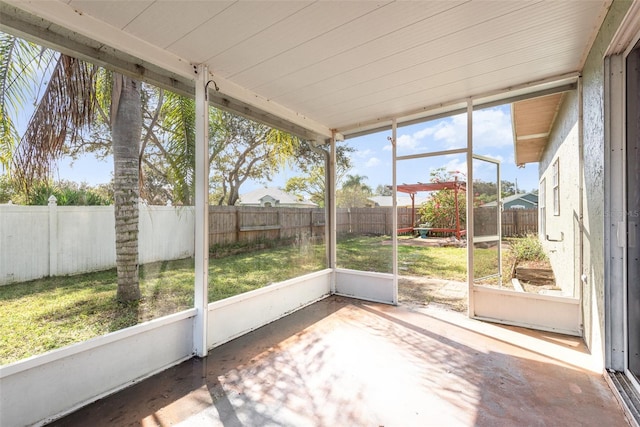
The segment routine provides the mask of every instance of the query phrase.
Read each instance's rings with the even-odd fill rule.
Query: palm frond
[[[26,190],[34,179],[46,179],[49,175],[52,162],[60,156],[66,141],[73,143],[80,133],[90,125],[95,113],[95,81],[96,67],[80,60],[61,54],[40,100],[15,151],[13,161],[15,176]]]
[[[161,109],[163,127],[167,132],[166,151],[168,158],[165,160],[169,163],[168,178],[174,189],[174,197],[184,203],[191,200],[194,189],[193,183],[195,176],[195,103],[193,99],[183,97],[171,92],[166,92]]]
[[[7,169],[9,168],[13,154],[19,140],[18,120],[22,112],[29,103],[36,105],[38,96],[38,89],[42,79],[46,77],[49,71],[48,65],[57,55],[54,51],[42,48],[35,44],[8,34],[0,32],[0,117],[2,121],[0,127],[0,165]]]

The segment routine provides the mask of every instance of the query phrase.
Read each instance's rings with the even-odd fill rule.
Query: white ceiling
[[[346,135],[388,124],[391,118],[416,119],[440,110],[458,108],[468,98],[479,99],[489,95],[516,94],[537,89],[536,81],[548,83],[579,71],[611,0],[551,1],[265,1],[95,1],[91,0],[31,1],[9,0],[5,4],[71,30],[67,37],[83,36],[99,42],[102,53],[111,47],[181,76],[193,76],[193,64],[206,63],[220,89],[220,93],[326,136],[332,128]],[[12,9],[4,8],[3,12],[7,18]]]

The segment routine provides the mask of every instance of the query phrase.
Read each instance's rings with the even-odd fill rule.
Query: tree
[[[464,189],[451,190],[443,189],[433,193],[431,197],[418,208],[418,214],[421,223],[425,223],[434,228],[445,228],[456,229],[456,193],[457,191],[458,209],[460,227],[464,229],[466,222],[466,193]]]
[[[301,144],[298,148],[297,152],[294,158],[295,165],[303,174],[289,179],[285,186],[285,191],[303,198],[307,198],[321,207],[325,206],[326,183],[325,162],[324,156],[311,149],[308,144]],[[351,167],[351,161],[349,155],[355,149],[345,144],[341,144],[336,147],[336,173],[337,181],[340,182],[345,174]]]
[[[473,189],[476,198],[480,201],[484,203],[495,201],[497,198],[497,187],[495,182],[490,182],[475,180]],[[501,180],[501,199],[514,194],[515,194],[515,184],[509,181]]]
[[[324,167],[316,165],[310,170],[309,176],[296,176],[288,179],[283,190],[287,193],[297,196],[299,200],[307,198],[321,207],[324,207],[325,203],[325,178]]]
[[[418,214],[421,223],[426,223],[435,228],[445,228],[456,229],[456,218],[459,214],[460,227],[464,229],[466,222],[466,193],[465,189],[457,188],[459,189],[444,189],[432,192],[431,197],[418,208]],[[446,171],[444,167],[441,167],[430,172],[430,182],[434,183],[443,182],[454,181],[456,174]],[[456,213],[456,197],[458,210]]]
[[[391,196],[392,194],[392,187],[389,185],[378,185],[375,190],[375,194],[381,196]]]
[[[37,96],[37,85],[32,82],[39,82],[45,76],[50,74],[55,62],[53,51],[44,50],[35,44],[8,34],[0,32],[0,165],[4,173],[8,175],[11,171],[14,151],[20,138],[16,118],[26,103]]]
[[[139,147],[142,125],[140,90],[140,82],[119,74],[114,74],[113,95],[111,104],[114,164],[114,200],[116,243],[116,261],[118,286],[117,291],[117,299],[122,302],[135,301],[139,300],[141,296],[139,285],[138,264],[138,251],[139,153]]]
[[[193,100],[142,82],[140,88],[142,105],[142,134],[139,146],[139,176],[140,198],[151,204],[193,205],[194,189],[193,183],[195,164],[195,104]],[[74,143],[66,146],[65,154],[73,158],[90,153],[103,159],[113,154],[112,132],[109,111],[99,108],[99,119],[93,123],[90,134],[82,137]],[[108,102],[101,102],[106,108],[110,107]]]
[[[367,178],[366,176],[356,175],[346,175],[345,179],[340,190],[336,193],[338,207],[345,207],[349,208],[354,207],[363,207],[367,205],[368,199],[372,194],[371,188],[364,182]]]
[[[64,152],[66,145],[73,144],[92,123],[106,120],[105,111],[110,111],[110,121],[113,139],[114,163],[114,197],[116,228],[116,250],[118,283],[117,300],[123,302],[134,301],[140,298],[138,271],[138,181],[141,114],[140,83],[128,77],[106,71],[86,62],[46,49],[18,49],[24,42],[14,36],[2,35],[0,51],[9,55],[3,57],[0,73],[0,109],[3,119],[3,139],[2,144],[3,162],[9,161],[9,167],[27,195],[34,180],[48,178],[51,164]],[[36,99],[37,105],[24,133],[17,143],[15,128],[7,124],[9,112],[16,113],[10,106],[20,106],[30,92],[28,85],[32,88],[43,88],[42,95]],[[41,80],[28,77],[46,75],[51,68],[46,85]],[[38,57],[46,57],[50,60],[42,64]],[[110,103],[110,109],[103,108],[106,103]],[[12,78],[16,71],[20,78]]]
[[[501,196],[502,198],[517,194],[516,193],[516,187],[514,183],[509,181],[503,180],[501,180]]]
[[[210,109],[210,124],[212,128],[210,147],[210,159],[212,166],[212,172],[210,178],[213,202],[219,205],[235,205],[239,198],[241,185],[249,179],[265,182],[270,181],[275,172],[293,158],[301,143],[299,139],[287,133],[230,113],[215,109]]]

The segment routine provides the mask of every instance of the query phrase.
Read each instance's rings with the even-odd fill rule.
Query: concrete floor
[[[193,359],[80,410],[53,424],[59,426],[328,426],[628,426],[623,413],[601,375],[589,370],[590,357],[580,339],[475,321],[459,313],[435,308],[394,307],[338,297],[331,297],[213,350],[206,359]]]

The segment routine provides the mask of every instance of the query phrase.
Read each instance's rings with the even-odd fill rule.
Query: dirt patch
[[[400,276],[398,283],[398,294],[399,302],[406,305],[435,306],[460,312],[466,311],[468,307],[467,300],[468,287],[466,283],[440,279],[427,278],[416,276]]]
[[[561,288],[557,287],[553,271],[549,262],[547,261],[524,261],[517,264],[515,268],[515,276],[520,282],[524,290],[530,293],[547,294],[561,291]]]
[[[417,237],[412,238],[398,238],[398,245],[405,246],[415,246],[434,247],[455,246],[459,247],[464,245],[464,241],[461,242],[456,240],[455,238],[447,237],[429,237],[425,238]],[[384,241],[380,244],[385,245],[391,245],[393,240],[389,239]]]

